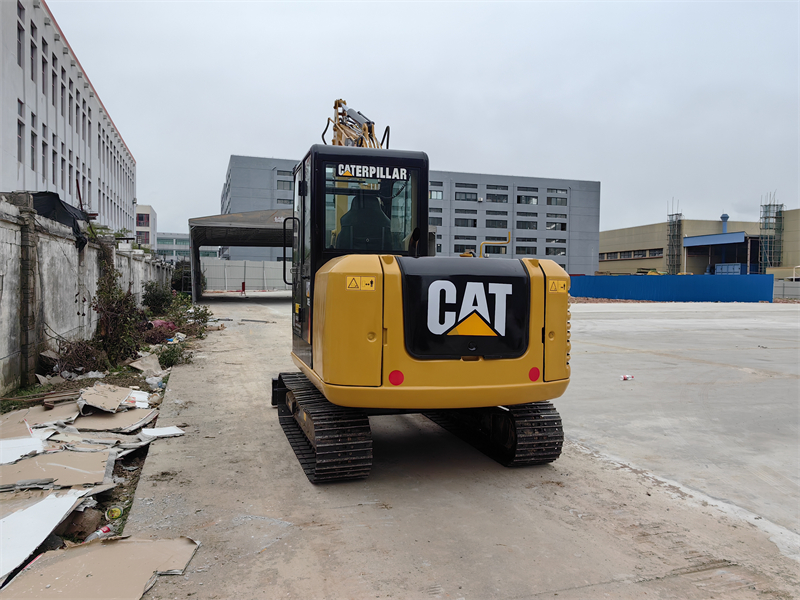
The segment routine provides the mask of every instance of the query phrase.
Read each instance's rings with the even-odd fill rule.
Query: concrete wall
[[[206,279],[206,291],[240,291],[244,281],[246,291],[262,291],[292,289],[284,283],[282,269],[284,263],[273,261],[243,261],[225,260],[210,258],[202,258],[201,262],[203,273]],[[287,279],[291,282],[291,266],[287,263]]]
[[[96,293],[99,270],[98,258],[99,246],[90,243],[78,251],[71,228],[39,216],[25,202],[27,194],[4,195],[0,196],[0,395],[19,386],[33,383],[39,353],[47,349],[57,349],[58,339],[90,339],[94,334],[97,322],[96,314],[90,307]],[[155,261],[141,251],[115,252],[115,266],[122,274],[119,283],[125,290],[129,284],[138,301],[141,301],[143,283],[152,279],[165,283],[171,278],[172,267]],[[12,199],[20,205],[11,204]]]
[[[800,299],[800,281],[794,281],[775,280],[774,287],[773,298],[783,298]]]

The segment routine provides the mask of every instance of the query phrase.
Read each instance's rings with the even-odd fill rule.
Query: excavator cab
[[[388,254],[400,256],[419,256],[427,254],[427,231],[428,197],[428,158],[425,153],[390,150],[378,150],[345,146],[314,145],[295,169],[292,262],[293,317],[293,351],[308,367],[313,367],[312,343],[315,275],[323,265],[338,257],[357,254]]]

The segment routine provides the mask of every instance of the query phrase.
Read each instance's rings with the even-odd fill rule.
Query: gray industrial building
[[[436,227],[436,255],[452,256],[468,251],[479,251],[481,242],[506,241],[510,232],[511,242],[508,246],[486,245],[483,254],[499,258],[552,258],[572,274],[593,274],[598,270],[600,190],[600,182],[519,176],[494,175],[431,170],[429,176],[429,224]],[[222,214],[286,208],[293,206],[292,172],[297,160],[237,156],[233,155],[230,160],[221,199]],[[255,248],[231,247],[221,249],[220,256],[234,260],[282,260],[283,250],[279,248]]]

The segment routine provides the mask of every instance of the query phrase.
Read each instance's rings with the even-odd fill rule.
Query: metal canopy
[[[745,240],[745,232],[732,232],[730,233],[713,234],[687,237],[683,239],[683,247],[689,247],[743,243]]]
[[[283,224],[286,218],[293,216],[293,209],[280,209],[224,214],[189,219],[192,280],[192,300],[197,303],[201,296],[200,282],[202,278],[199,249],[203,246],[292,247],[292,228],[288,226],[284,237]]]

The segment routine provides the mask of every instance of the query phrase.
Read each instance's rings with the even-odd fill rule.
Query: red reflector
[[[393,385],[397,386],[403,383],[404,379],[404,374],[398,370],[394,370],[389,375],[389,382]]]
[[[539,379],[540,375],[540,371],[538,368],[534,367],[529,372],[529,376],[530,380],[535,382]]]

